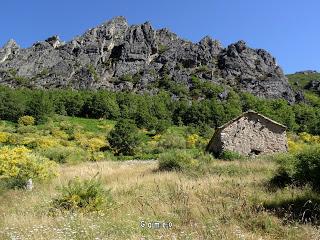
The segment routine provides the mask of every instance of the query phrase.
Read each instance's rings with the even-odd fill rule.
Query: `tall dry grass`
[[[267,192],[264,184],[272,175],[276,166],[271,161],[258,159],[252,160],[228,162],[218,161],[212,163],[210,173],[200,177],[176,172],[157,172],[157,163],[152,161],[148,162],[108,162],[84,163],[74,166],[61,166],[59,176],[49,185],[36,186],[33,192],[27,192],[23,190],[12,190],[0,193],[0,239],[89,239],[162,239],[298,239],[319,239],[320,233],[317,228],[309,224],[287,224],[270,212],[264,210],[261,206],[262,201],[276,197],[279,192]],[[111,189],[114,202],[112,206],[102,211],[89,213],[52,211],[50,202],[58,193],[56,187],[65,184],[71,179],[77,176],[83,179],[95,176],[98,172],[105,186]],[[156,229],[141,228],[140,221],[150,222],[154,221],[167,222],[172,222],[173,227],[169,229]],[[295,190],[285,189],[286,194],[294,194]]]

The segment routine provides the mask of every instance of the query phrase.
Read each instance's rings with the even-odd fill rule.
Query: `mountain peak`
[[[14,77],[10,76],[11,69],[15,69],[19,77],[30,79],[27,86],[44,88],[65,87],[72,87],[76,89],[108,89],[116,91],[121,91],[125,90],[141,92],[155,92],[159,91],[160,82],[163,77],[169,78],[172,84],[183,85],[188,89],[192,89],[192,78],[196,77],[201,81],[207,81],[217,84],[228,84],[237,90],[246,91],[261,97],[272,98],[284,98],[291,102],[295,101],[293,92],[280,67],[275,64],[275,59],[265,50],[251,48],[242,40],[235,43],[225,48],[217,41],[208,36],[202,38],[198,44],[183,39],[167,29],[154,30],[149,21],[139,25],[129,25],[125,17],[119,16],[89,30],[82,35],[65,44],[61,43],[58,36],[53,36],[42,42],[37,43],[32,47],[20,51],[16,43],[11,41],[1,50],[0,61],[0,83],[12,86],[19,86]]]

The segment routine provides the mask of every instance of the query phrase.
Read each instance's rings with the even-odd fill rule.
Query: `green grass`
[[[289,82],[293,88],[298,89],[302,89],[312,80],[320,80],[320,73],[312,73],[308,74],[291,74],[287,75]],[[298,83],[298,85],[294,84],[297,83]]]
[[[83,118],[75,117],[63,116],[59,116],[59,120],[60,119],[63,121],[67,121],[71,123],[73,125],[78,125],[82,127],[84,131],[93,132],[93,133],[97,133],[101,132],[101,127],[99,126],[107,125],[114,126],[116,122],[111,120],[104,120],[106,119],[101,120],[95,119]]]

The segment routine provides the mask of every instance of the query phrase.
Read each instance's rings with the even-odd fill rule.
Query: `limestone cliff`
[[[175,82],[190,88],[192,85],[191,76],[195,76],[204,81],[210,81],[215,83],[228,85],[238,90],[250,92],[257,96],[268,98],[284,98],[291,102],[295,102],[295,94],[290,87],[282,69],[276,64],[276,60],[265,50],[249,48],[244,41],[240,41],[225,48],[216,40],[206,37],[196,44],[180,38],[175,34],[166,29],[154,30],[149,22],[139,25],[129,25],[124,17],[117,17],[99,26],[91,29],[81,36],[74,38],[71,42],[64,43],[56,36],[51,37],[46,40],[35,43],[32,47],[24,49],[19,47],[12,39],[0,50],[0,84],[7,85],[14,87],[19,86],[42,88],[61,88],[70,87],[76,89],[107,89],[117,91],[128,90],[132,91],[153,93],[158,91],[156,82],[160,81],[165,76]]]

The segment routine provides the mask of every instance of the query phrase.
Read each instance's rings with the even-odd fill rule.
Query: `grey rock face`
[[[319,73],[315,70],[304,70],[306,71],[301,71],[294,73],[297,74],[303,74],[307,75],[310,74],[314,74]]]
[[[315,91],[319,93],[320,95],[320,81],[318,80],[311,80],[306,86],[305,88],[309,90]]]
[[[269,53],[262,49],[252,49],[247,47],[245,41],[239,41],[238,43],[232,44],[220,54],[218,65],[224,79],[227,79],[230,84],[242,90],[247,91],[261,97],[278,98],[284,98],[294,103],[294,94],[281,68],[276,63],[275,59]]]
[[[9,59],[10,56],[13,56],[18,53],[18,52],[20,48],[17,44],[13,39],[10,39],[5,45],[1,50],[0,48],[0,63],[1,63]]]
[[[139,25],[129,25],[124,17],[117,17],[95,28],[90,29],[82,35],[67,43],[61,42],[58,36],[51,37],[44,41],[38,42],[29,48],[22,49],[11,39],[0,51],[0,83],[14,87],[22,85],[30,87],[45,88],[58,88],[71,87],[77,89],[107,89],[117,91],[128,90],[140,92],[157,92],[152,84],[162,79],[165,75],[178,84],[184,84],[189,88],[191,76],[196,76],[205,81],[210,81],[220,84],[227,84],[238,90],[250,92],[260,97],[273,98],[285,98],[290,102],[295,102],[295,95],[291,89],[285,76],[273,57],[263,49],[252,49],[246,46],[245,42],[240,41],[225,48],[216,40],[206,36],[198,43],[193,43],[182,39],[167,29],[154,30],[149,22]]]

